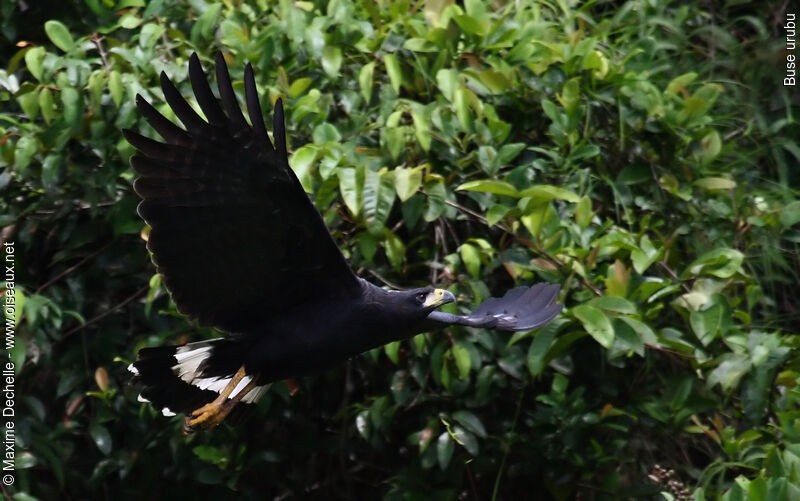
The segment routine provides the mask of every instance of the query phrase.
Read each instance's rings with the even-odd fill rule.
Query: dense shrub
[[[241,496],[245,498],[531,499],[710,498],[800,499],[800,416],[797,355],[798,197],[797,97],[781,87],[782,11],[751,13],[746,5],[712,9],[702,2],[477,2],[207,2],[86,1],[78,7],[57,4],[32,26],[20,3],[7,2],[2,30],[16,46],[0,72],[0,222],[3,238],[16,243],[17,361],[16,484],[5,492],[19,499]],[[127,160],[133,151],[118,132],[127,126],[151,133],[135,112],[134,97],[139,92],[167,113],[157,76],[165,70],[188,97],[187,57],[196,50],[208,68],[217,50],[225,52],[238,90],[245,61],[254,63],[267,116],[278,96],[285,99],[292,166],[359,275],[381,284],[444,284],[461,299],[450,311],[467,309],[517,283],[561,282],[564,313],[542,330],[511,335],[460,328],[426,334],[364,354],[334,370],[303,379],[295,396],[279,383],[245,422],[184,439],[179,418],[168,419],[138,402],[124,369],[139,348],[215,335],[189,325],[177,314],[147,257]],[[215,287],[215,263],[208,263],[208,294],[228,294]]]

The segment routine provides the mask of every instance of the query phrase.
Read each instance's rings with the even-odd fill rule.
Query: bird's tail
[[[128,370],[134,374],[134,381],[145,386],[137,398],[142,402],[148,402],[161,411],[164,416],[173,416],[180,413],[189,415],[194,410],[215,400],[232,379],[241,366],[241,362],[248,347],[238,339],[230,337],[179,345],[140,349],[136,361],[128,365]],[[269,384],[254,387],[240,401],[247,403],[255,403],[266,393]],[[236,395],[237,390],[245,387],[257,375],[245,375],[231,395]]]

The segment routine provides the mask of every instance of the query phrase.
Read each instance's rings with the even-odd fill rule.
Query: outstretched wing
[[[552,284],[538,284],[531,287],[521,286],[510,290],[501,298],[488,298],[470,314],[466,316],[462,316],[436,311],[431,312],[427,318],[428,322],[435,326],[450,325],[455,324],[478,328],[490,328],[505,331],[518,331],[534,329],[551,321],[561,310],[564,306],[554,302],[560,289],[560,285]]]
[[[137,212],[151,227],[147,246],[180,312],[202,324],[238,333],[256,326],[275,313],[300,303],[325,297],[358,295],[359,283],[327,229],[323,220],[288,165],[282,101],[276,101],[273,128],[275,147],[270,142],[261,113],[252,67],[248,64],[244,73],[244,89],[251,126],[247,123],[238,104],[224,59],[220,53],[216,61],[216,73],[221,103],[214,97],[196,54],[190,57],[189,74],[194,94],[206,120],[195,113],[163,71],[160,78],[164,97],[186,130],[170,122],[143,98],[137,95],[137,108],[166,142],[156,142],[128,129],[123,131],[125,138],[139,151],[130,161],[139,176],[133,188],[142,199]]]

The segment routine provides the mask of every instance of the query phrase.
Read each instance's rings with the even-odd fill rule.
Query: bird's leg
[[[246,375],[244,365],[236,373],[228,384],[223,389],[215,400],[197,409],[184,419],[183,431],[185,435],[191,434],[199,429],[206,430],[211,428],[221,423],[227,416],[238,402],[257,385],[254,377],[244,388],[231,398],[228,398],[237,386]]]

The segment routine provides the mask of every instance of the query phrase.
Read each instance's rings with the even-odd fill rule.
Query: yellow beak
[[[444,289],[436,289],[427,295],[423,304],[423,307],[437,307],[447,303],[453,302],[457,301],[456,300],[455,296],[450,292]]]

